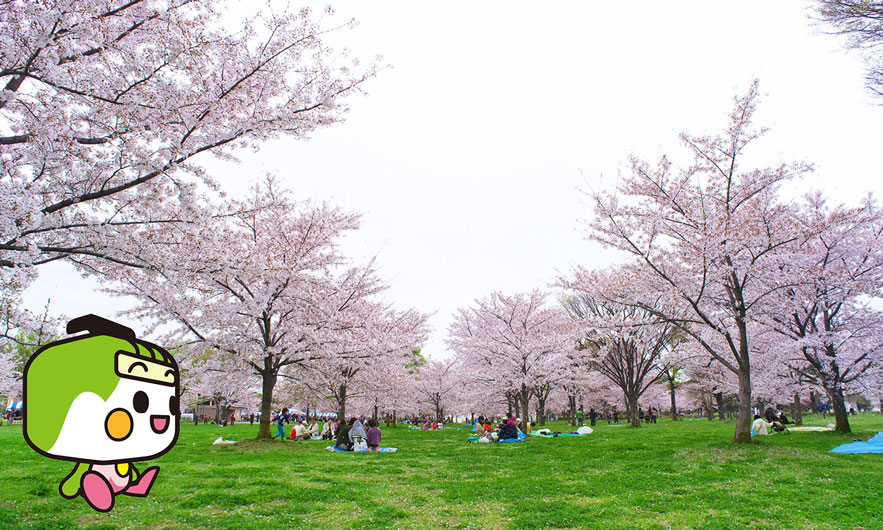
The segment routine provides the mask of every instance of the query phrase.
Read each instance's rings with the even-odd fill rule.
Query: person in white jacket
[[[751,436],[760,435],[768,435],[771,433],[767,430],[774,424],[765,420],[759,415],[754,415],[754,421],[751,427]]]

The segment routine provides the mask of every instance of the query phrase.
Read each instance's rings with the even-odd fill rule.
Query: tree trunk
[[[568,399],[570,411],[570,426],[576,426],[576,401],[577,395],[569,395]]]
[[[341,383],[339,386],[337,394],[338,410],[338,418],[343,418],[346,422],[346,410],[347,388],[346,384]]]
[[[812,413],[816,413],[819,412],[820,408],[819,408],[815,391],[811,390],[810,391],[809,395],[810,401],[810,408]]]
[[[641,423],[638,411],[638,397],[635,395],[626,395],[627,410],[629,421],[630,427],[641,427]]]
[[[719,420],[724,421],[726,419],[724,407],[723,392],[718,392],[714,394],[715,401],[717,405],[718,410],[718,414]]]
[[[671,404],[671,417],[673,421],[678,420],[678,413],[677,411],[676,396],[674,380],[669,383],[670,398]]]
[[[794,423],[798,426],[802,425],[802,405],[799,393],[795,393],[793,405],[792,410],[792,414]]]
[[[546,414],[545,409],[546,403],[546,399],[540,399],[538,396],[538,408],[537,421],[539,425],[545,426],[546,420]]]
[[[376,422],[378,418],[378,406],[376,402],[375,401],[373,412],[373,417],[372,417]]]
[[[520,393],[522,414],[521,418],[524,423],[525,424],[530,421],[529,412],[529,406],[530,392],[527,388],[523,387]]]
[[[710,394],[703,394],[703,406],[706,418],[710,421],[712,421],[714,417],[714,414],[712,402],[712,398]]]
[[[268,355],[264,361],[264,368],[261,372],[262,382],[261,411],[260,423],[257,438],[259,440],[271,440],[270,426],[271,422],[271,411],[273,392],[276,380],[276,374],[272,366],[272,358]]]
[[[743,355],[746,360],[745,365],[738,373],[739,381],[738,396],[739,408],[733,442],[738,444],[745,443],[751,443],[750,427],[752,422],[751,389],[750,369],[747,362],[747,355]],[[747,345],[747,340],[743,344]]]
[[[513,409],[517,408],[513,406],[513,401],[514,401],[513,397],[511,393],[507,393],[506,395],[507,403],[507,414],[511,417],[515,411]]]
[[[221,418],[221,411],[220,402],[216,397],[214,400],[216,412],[215,418],[215,422],[216,424],[220,424]]]
[[[882,395],[879,399],[879,405],[880,413],[883,414],[883,397]]]
[[[852,432],[849,423],[848,416],[842,391],[842,389],[839,385],[835,388],[827,388],[825,389],[832,402],[832,406],[835,419],[835,431],[846,434]]]

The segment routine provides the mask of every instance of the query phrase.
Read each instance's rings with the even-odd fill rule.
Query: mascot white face
[[[47,452],[51,455],[92,462],[114,462],[150,459],[170,448],[176,441],[179,427],[176,416],[179,409],[176,391],[178,373],[170,367],[139,356],[118,352],[115,359],[115,372],[120,378],[116,387],[105,401],[95,393],[87,391],[80,394],[75,398],[69,409],[57,441]]]

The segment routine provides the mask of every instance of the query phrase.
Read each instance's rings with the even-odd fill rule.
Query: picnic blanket
[[[237,443],[236,441],[230,440],[224,440],[223,437],[220,437],[214,441],[212,445],[231,445]]]
[[[340,449],[335,446],[330,446],[326,448],[328,451],[344,453],[360,453],[364,454],[370,452],[366,450],[362,451],[347,451]],[[381,447],[383,448],[378,448],[377,453],[386,453],[397,452],[398,448],[396,447]]]
[[[856,441],[838,446],[829,452],[854,454],[859,453],[868,453],[883,454],[883,432],[880,432],[868,441]]]
[[[622,427],[626,425],[624,424],[611,424],[607,425],[602,426],[604,427]]]
[[[790,431],[798,431],[796,432],[805,431],[809,432],[824,431],[833,431],[833,428],[828,427],[812,426],[805,426],[791,427],[785,426]]]
[[[568,433],[548,434],[531,433],[530,436],[544,438],[567,437],[587,436],[586,434],[574,433]]]

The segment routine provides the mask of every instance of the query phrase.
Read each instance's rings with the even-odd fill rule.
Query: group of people
[[[507,414],[495,429],[491,419],[479,416],[474,425],[473,430],[478,437],[478,441],[483,443],[498,442],[503,440],[512,439],[524,438],[524,433],[531,431],[532,427],[529,422],[525,426],[520,418]]]
[[[792,423],[787,417],[784,412],[779,412],[775,411],[771,408],[767,408],[762,416],[758,414],[754,414],[754,420],[751,427],[751,436],[762,435],[766,435],[770,434],[770,428],[774,432],[781,432],[786,430],[785,425]]]
[[[360,419],[353,417],[347,423],[340,417],[335,423],[327,422],[322,432],[323,440],[327,436],[335,441],[335,446],[341,451],[360,451],[377,452],[382,438],[382,433],[376,420],[372,418],[367,421],[368,426],[367,430]]]
[[[640,406],[638,412],[640,420],[646,423],[657,423],[658,409],[651,406],[645,411]],[[602,414],[608,424],[615,423],[619,423],[619,413],[615,408],[612,410],[607,410]],[[590,408],[588,415],[591,427],[595,427],[598,420],[602,417],[601,413],[597,412],[594,408]],[[585,414],[581,407],[576,412],[576,421],[579,426],[583,426],[584,422]]]

